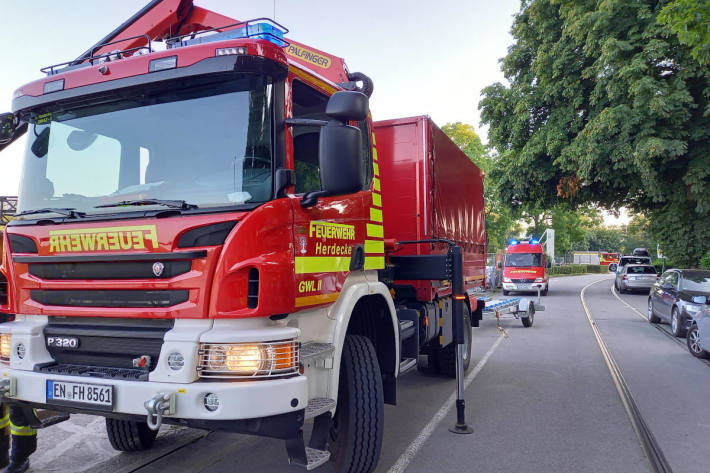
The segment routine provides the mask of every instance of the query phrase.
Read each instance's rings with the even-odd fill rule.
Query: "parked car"
[[[616,271],[618,274],[623,268],[623,267],[629,264],[644,265],[651,265],[652,263],[650,257],[638,256],[621,256],[617,264],[613,264],[613,263],[609,265],[609,271]]]
[[[663,321],[670,323],[673,335],[680,337],[685,336],[695,317],[706,307],[710,293],[710,271],[702,270],[692,270],[672,269],[665,272],[651,289],[648,301],[648,320],[652,323]]]
[[[692,321],[686,337],[686,343],[689,351],[694,357],[706,359],[710,357],[710,306],[706,304],[705,306]]]
[[[629,264],[623,267],[621,271],[616,273],[615,286],[620,293],[624,293],[631,290],[640,290],[649,291],[657,281],[657,272],[655,266],[648,265]]]
[[[647,249],[645,248],[635,248],[632,252],[632,256],[640,256],[649,257],[650,259],[650,255]]]

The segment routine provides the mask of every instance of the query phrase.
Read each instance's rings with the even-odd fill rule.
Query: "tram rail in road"
[[[585,285],[580,294],[580,299],[587,318],[603,356],[623,406],[648,462],[650,470],[654,473],[672,473],[672,469],[656,439],[644,419],[638,407],[618,365],[603,338],[584,298],[585,293],[588,288],[596,284],[608,281],[608,277]],[[619,298],[623,302],[636,313],[639,312]]]

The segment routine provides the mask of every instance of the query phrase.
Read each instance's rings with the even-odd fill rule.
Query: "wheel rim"
[[[690,349],[695,353],[700,353],[701,349],[699,345],[699,339],[697,331],[697,329],[692,329],[688,336]]]
[[[671,321],[671,328],[674,333],[677,333],[678,329],[678,316],[677,311],[674,310],[672,314]]]

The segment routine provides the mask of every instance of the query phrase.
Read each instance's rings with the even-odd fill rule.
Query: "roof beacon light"
[[[236,39],[248,38],[261,39],[269,41],[281,47],[287,46],[288,42],[284,39],[284,35],[288,33],[288,29],[270,19],[262,18],[234,25],[230,25],[220,28],[221,29],[233,26],[237,27],[224,32],[214,33],[214,29],[203,33],[211,33],[193,38],[181,40],[178,46],[184,46]]]
[[[534,238],[530,240],[530,244],[535,245],[539,243],[540,242],[536,239]]]
[[[518,240],[513,239],[511,240],[510,240],[509,244],[512,245],[517,245],[519,243]]]

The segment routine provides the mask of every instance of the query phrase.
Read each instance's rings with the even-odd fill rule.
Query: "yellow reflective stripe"
[[[373,148],[373,160],[376,162],[378,160],[378,156],[376,148]]]
[[[375,176],[379,176],[379,167],[377,163],[376,162],[373,164],[374,174]]]
[[[372,132],[372,142],[374,147],[376,145],[376,141],[375,134],[376,133]]]
[[[364,247],[365,253],[380,253],[380,254],[384,253],[384,241],[370,240],[365,240]]]
[[[19,436],[27,436],[36,435],[37,430],[31,427],[27,426],[18,426],[10,422],[10,430],[12,435]]]
[[[321,304],[336,301],[339,295],[339,291],[335,293],[324,294],[309,296],[297,297],[295,301],[295,306],[300,307]]]
[[[382,238],[383,236],[383,229],[382,225],[377,225],[368,223],[367,226],[367,236],[370,237],[378,237]]]
[[[377,222],[382,222],[382,210],[374,208],[370,208],[370,220]]]
[[[9,414],[8,414],[1,418],[0,419],[0,429],[7,427],[9,424],[10,426]]]
[[[336,257],[323,257],[313,256],[311,257],[295,257],[295,270],[296,274],[300,274],[326,272],[334,272],[349,271],[351,256]]]
[[[380,182],[379,178],[375,178],[377,177],[373,178],[374,189],[379,192],[381,190],[380,186]]]
[[[372,193],[372,201],[373,205],[378,206],[376,207],[381,207],[382,205],[381,199],[381,195],[376,193]]]
[[[384,268],[385,264],[385,260],[384,256],[365,256],[364,268],[365,270],[376,269],[380,269]]]
[[[12,428],[11,429],[11,435],[16,436],[34,436],[38,433],[36,429],[32,429],[28,431],[17,431]]]

